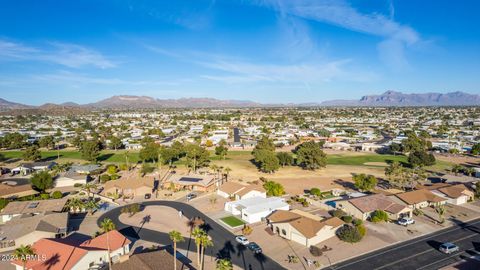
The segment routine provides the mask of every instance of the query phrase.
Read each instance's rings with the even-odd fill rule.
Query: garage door
[[[299,243],[303,245],[306,245],[306,238],[303,236],[299,234],[292,232],[291,237],[292,239],[291,240]]]

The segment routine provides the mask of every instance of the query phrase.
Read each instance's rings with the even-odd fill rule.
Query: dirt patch
[[[389,165],[385,162],[365,162],[364,165],[369,166],[377,166],[386,167]]]

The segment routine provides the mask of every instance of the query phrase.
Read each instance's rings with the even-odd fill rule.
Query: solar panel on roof
[[[199,178],[183,177],[179,179],[181,180],[179,181],[192,182],[199,182],[203,179]]]

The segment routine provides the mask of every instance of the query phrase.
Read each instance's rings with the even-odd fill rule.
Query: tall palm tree
[[[115,225],[111,219],[107,218],[106,218],[101,222],[100,226],[104,233],[106,233],[107,241],[107,247],[108,259],[109,269],[112,269],[112,265],[110,256],[110,252],[109,233],[107,233],[115,229]]]
[[[201,254],[200,269],[203,270],[204,259],[204,255],[206,247],[214,246],[213,245],[213,243],[210,237],[205,233],[201,238]]]
[[[233,266],[231,261],[229,259],[223,258],[225,259],[218,259],[216,265],[216,270],[233,270]]]
[[[34,249],[29,245],[21,245],[21,246],[16,249],[15,248],[14,255],[15,257],[20,259],[22,262],[23,270],[27,269],[26,268],[26,263],[29,258],[28,257],[36,254]]]
[[[224,168],[225,181],[228,182],[228,178],[229,174],[232,170],[231,168],[227,167]]]
[[[174,270],[178,269],[177,268],[177,259],[176,255],[177,249],[177,243],[179,242],[183,242],[184,240],[184,239],[180,232],[174,230],[169,233],[170,240],[172,240],[174,247]]]
[[[200,257],[201,249],[200,251],[201,241],[202,237],[207,233],[203,230],[197,227],[192,231],[192,236],[195,240],[196,245],[197,249],[197,265],[200,266]]]

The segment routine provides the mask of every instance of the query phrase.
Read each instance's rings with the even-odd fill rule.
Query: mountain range
[[[39,106],[32,106],[8,101],[0,98],[0,111],[15,111],[36,113],[47,112],[54,112],[59,113],[72,112],[77,113],[94,109],[100,110],[105,109],[121,110],[128,109],[182,108],[233,108],[256,107],[310,107],[323,106],[327,107],[338,106],[338,107],[347,106],[381,107],[400,106],[476,106],[480,105],[480,95],[461,92],[441,93],[435,93],[407,94],[395,91],[388,91],[379,95],[368,95],[364,96],[358,100],[332,100],[319,103],[285,104],[264,104],[246,100],[222,100],[211,98],[191,98],[169,99],[158,99],[146,96],[118,95],[92,103],[82,105],[72,102],[68,102],[60,104],[49,103]]]

